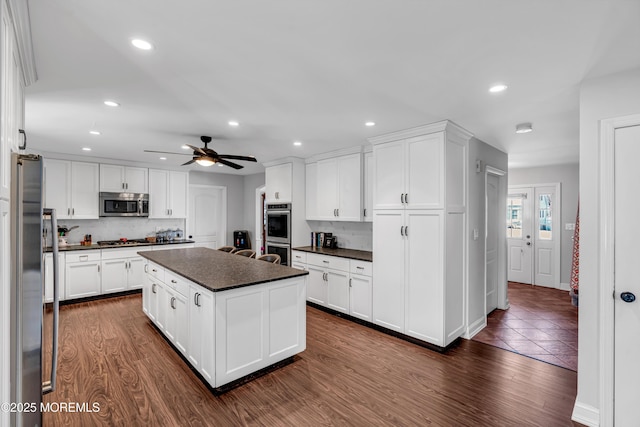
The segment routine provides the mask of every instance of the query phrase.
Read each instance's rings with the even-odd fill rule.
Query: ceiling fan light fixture
[[[516,126],[516,133],[518,134],[522,134],[532,132],[532,123],[522,123],[517,125]]]
[[[206,167],[212,166],[215,162],[213,159],[207,156],[203,156],[195,160],[196,163],[201,166]]]

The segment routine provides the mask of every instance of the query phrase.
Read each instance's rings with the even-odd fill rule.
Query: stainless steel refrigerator
[[[59,306],[57,252],[57,239],[52,239],[53,255],[54,297],[52,323],[53,335],[51,355],[51,375],[47,381],[43,382],[43,312],[44,302],[43,253],[42,235],[45,216],[51,219],[52,230],[57,230],[55,210],[42,207],[43,165],[42,156],[13,153],[11,161],[11,210],[10,214],[11,228],[11,330],[10,377],[11,403],[22,404],[28,411],[11,412],[11,426],[42,426],[41,402],[43,393],[54,390],[56,374]]]

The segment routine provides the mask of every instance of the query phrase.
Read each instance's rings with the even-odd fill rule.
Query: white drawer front
[[[297,263],[307,263],[307,253],[302,251],[292,251],[292,262]]]
[[[350,273],[355,274],[359,274],[367,276],[372,276],[372,262],[363,261],[359,260],[350,260]]]
[[[165,270],[165,278],[164,283],[171,287],[184,296],[188,296],[189,290],[188,284],[186,280],[180,276],[168,270]]]
[[[147,269],[147,273],[156,279],[162,282],[166,281],[165,280],[165,269],[162,267],[152,262],[149,262]]]
[[[85,262],[93,262],[101,260],[101,250],[86,250],[83,251],[66,252],[66,263]]]
[[[321,267],[334,269],[344,271],[349,271],[349,259],[331,256],[314,254],[309,253],[307,256],[307,263],[313,265]]]
[[[102,259],[105,260],[110,259],[129,258],[138,257],[137,251],[146,250],[142,248],[120,248],[116,249],[102,249]]]

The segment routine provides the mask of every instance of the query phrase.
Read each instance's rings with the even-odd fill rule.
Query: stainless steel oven
[[[266,221],[266,241],[272,243],[291,244],[291,204],[267,204]]]
[[[99,217],[149,217],[149,194],[125,193],[100,192],[99,196],[100,208]]]
[[[279,255],[281,259],[281,265],[290,266],[291,258],[291,246],[288,244],[283,244],[268,242],[267,240],[265,251],[266,249],[266,253]]]

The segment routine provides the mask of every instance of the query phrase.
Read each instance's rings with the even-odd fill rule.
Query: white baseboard
[[[483,329],[486,325],[486,317],[484,316],[475,321],[470,325],[467,328],[465,333],[461,336],[466,339],[470,339],[472,338]]]
[[[570,289],[570,285],[567,283],[560,283],[560,285],[558,289],[566,291],[569,291]]]
[[[585,425],[589,427],[598,427],[600,424],[599,410],[592,406],[576,401],[574,405],[574,409],[572,415],[572,421],[578,422]]]

